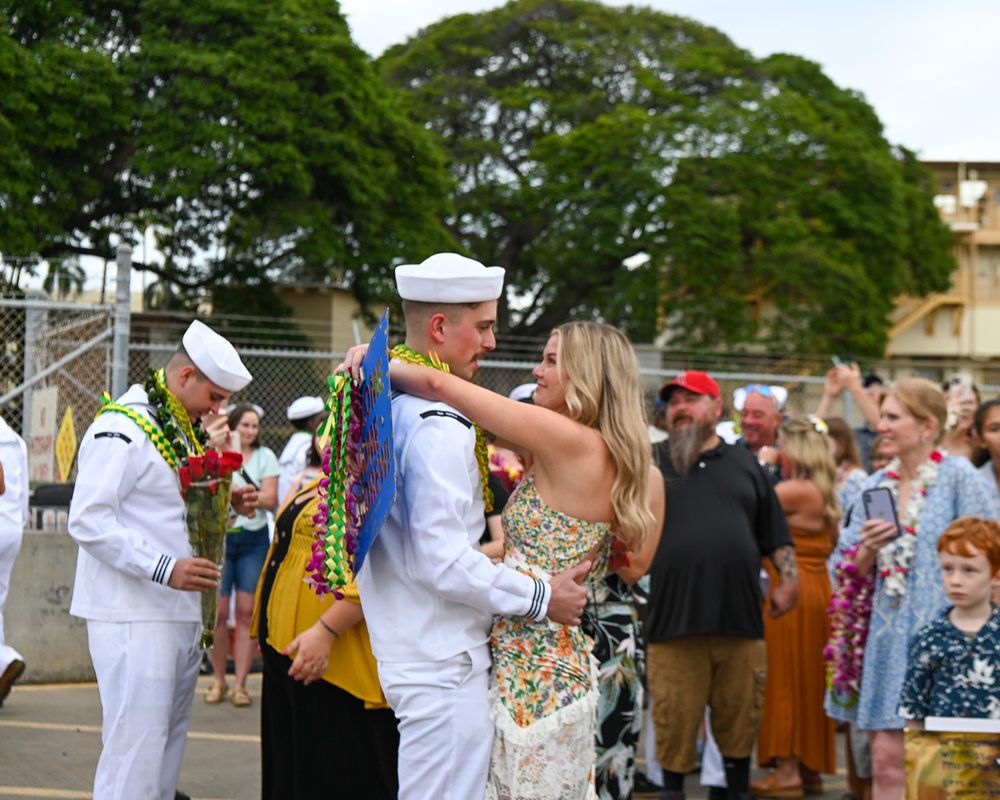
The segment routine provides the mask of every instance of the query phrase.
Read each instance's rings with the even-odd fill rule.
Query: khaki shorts
[[[647,675],[657,742],[657,757],[664,770],[683,774],[693,770],[696,758],[696,740],[706,705],[711,708],[712,731],[723,757],[741,758],[750,757],[759,726],[766,674],[766,647],[762,639],[720,635],[686,636],[669,642],[649,643],[647,651]]]

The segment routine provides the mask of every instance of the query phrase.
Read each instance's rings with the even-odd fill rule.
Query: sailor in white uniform
[[[26,668],[21,653],[5,642],[3,612],[14,562],[21,547],[24,528],[27,522],[29,502],[29,479],[26,442],[0,417],[0,707],[13,684]]]
[[[288,440],[279,458],[278,501],[280,506],[283,502],[294,479],[305,469],[309,448],[312,443],[316,424],[321,420],[325,412],[325,405],[322,398],[306,396],[297,399],[290,404],[287,410],[287,417],[297,429]]]
[[[197,320],[191,324],[165,370],[150,375],[145,385],[134,385],[108,410],[103,411],[87,431],[80,446],[78,476],[69,517],[69,533],[80,546],[70,613],[87,620],[89,644],[103,708],[102,749],[95,776],[94,800],[174,800],[200,662],[200,592],[216,590],[220,573],[213,561],[192,557],[178,475],[166,455],[182,458],[196,448],[191,438],[203,439],[208,447],[221,447],[228,433],[224,417],[209,433],[199,436],[201,416],[225,406],[231,393],[245,387],[252,379],[231,343]],[[248,487],[233,494],[233,506],[241,513],[252,513],[257,491]],[[174,425],[174,439],[159,435],[168,419]]]
[[[484,527],[484,504],[474,425],[447,405],[401,394],[393,398],[393,438],[397,475],[397,496],[389,516],[356,578],[384,693],[399,720],[399,799],[478,800],[485,795],[493,733],[488,704],[489,634],[494,614],[512,614],[578,624],[586,593],[564,573],[547,584],[493,562],[480,551],[477,543]],[[406,318],[406,345],[394,351],[394,357],[427,361],[432,352],[462,378],[471,378],[485,353],[495,348],[493,329],[505,271],[453,254],[437,254],[421,264],[397,267],[396,280]],[[364,348],[352,348],[344,364],[355,374]]]

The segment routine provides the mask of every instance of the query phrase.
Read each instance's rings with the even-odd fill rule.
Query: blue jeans
[[[269,547],[269,538],[267,526],[257,531],[241,529],[227,533],[225,555],[219,592],[222,597],[231,595],[234,585],[237,591],[255,593],[256,589],[266,558]]]

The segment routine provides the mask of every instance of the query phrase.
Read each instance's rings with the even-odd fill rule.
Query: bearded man
[[[770,557],[781,579],[771,594],[774,617],[793,609],[798,597],[798,576],[794,550],[784,515],[769,481],[748,449],[724,443],[714,430],[723,412],[719,384],[704,372],[688,370],[661,388],[660,397],[667,405],[668,441],[654,445],[654,458],[664,475],[666,490],[666,511],[660,542],[650,571],[651,583],[646,625],[648,682],[652,700],[658,759],[664,768],[664,799],[682,800],[684,776],[695,764],[697,731],[707,705],[711,710],[713,731],[722,752],[730,800],[749,800],[749,760],[757,731],[766,675],[766,660],[759,575],[762,557]]]

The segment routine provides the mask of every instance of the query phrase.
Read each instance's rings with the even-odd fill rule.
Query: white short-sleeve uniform
[[[173,799],[180,770],[200,661],[200,593],[171,589],[167,584],[177,559],[192,557],[178,477],[145,432],[123,413],[105,412],[90,426],[80,444],[78,477],[69,515],[69,532],[80,547],[70,612],[87,620],[89,643],[103,708],[102,750],[95,777],[94,800]],[[118,400],[153,419],[145,389],[135,384]]]
[[[21,654],[5,643],[3,611],[9,587],[9,582],[15,560],[20,549],[28,512],[28,480],[27,448],[24,440],[0,417],[0,463],[3,467],[5,490],[0,497],[0,676],[12,662],[23,660]]]
[[[290,437],[278,459],[279,468],[278,491],[278,503],[282,504],[294,478],[305,469],[309,450],[313,437],[308,431],[296,431]]]
[[[389,516],[357,576],[358,586],[383,689],[400,722],[399,774],[401,799],[476,800],[485,794],[493,731],[488,706],[489,631],[495,614],[543,617],[551,594],[548,585],[491,561],[477,547],[485,519],[478,464],[474,454],[475,428],[451,407],[399,393],[393,400],[393,440],[397,472],[397,496]]]

